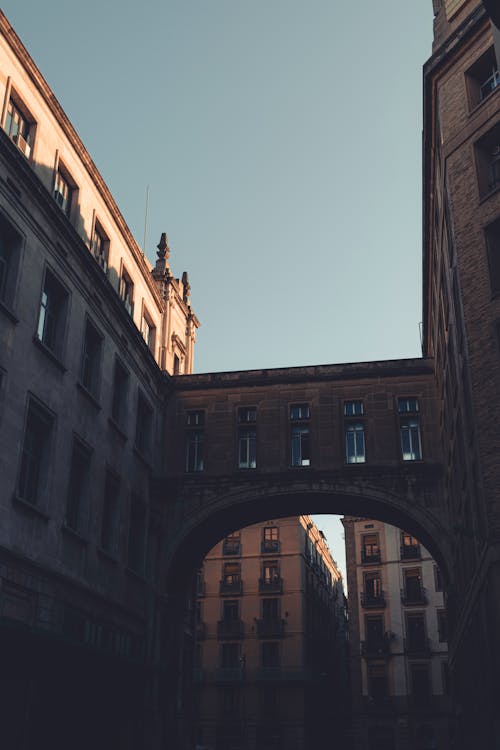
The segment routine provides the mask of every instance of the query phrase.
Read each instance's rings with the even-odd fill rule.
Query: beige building
[[[360,518],[347,517],[343,519],[345,529],[347,577],[349,592],[349,619],[351,675],[353,694],[353,722],[354,750],[445,750],[449,747],[448,726],[448,697],[447,624],[440,571],[427,550],[411,535],[383,522]]]
[[[342,579],[322,533],[307,515],[252,525],[231,534],[213,548],[204,560],[198,588],[196,665],[198,741],[202,745],[219,750],[303,750],[320,746],[323,737],[327,735],[342,741],[349,695],[346,664],[346,616]]]

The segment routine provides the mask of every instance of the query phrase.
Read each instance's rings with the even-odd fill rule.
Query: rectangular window
[[[146,551],[146,527],[147,511],[145,503],[135,495],[132,495],[130,508],[128,542],[128,564],[129,568],[140,574],[144,574]]]
[[[412,699],[418,705],[426,705],[430,699],[430,691],[429,668],[427,664],[410,664]]]
[[[103,338],[91,322],[87,319],[85,328],[81,374],[81,380],[82,384],[93,396],[97,397],[99,389],[100,376],[101,358],[103,343]]]
[[[139,391],[138,395],[136,421],[135,447],[142,455],[146,457],[150,454],[152,445],[153,411],[151,407],[141,392]]]
[[[345,431],[346,443],[346,462],[349,464],[360,463],[364,463],[366,459],[365,450],[364,424],[359,422],[346,423]]]
[[[105,274],[108,268],[109,240],[98,221],[95,221],[94,229],[91,240],[91,251],[99,265],[102,269]]]
[[[238,410],[238,421],[240,424],[255,423],[256,421],[256,417],[257,411],[256,407],[240,407]]]
[[[382,615],[378,615],[365,616],[365,628],[366,642],[371,645],[378,646],[384,642],[384,620]]]
[[[274,560],[264,561],[262,568],[262,577],[259,583],[259,590],[262,592],[277,593],[281,593],[282,589],[282,580],[280,574],[280,569],[278,561]]]
[[[485,235],[487,248],[488,260],[490,283],[491,295],[496,296],[500,294],[500,219],[487,226],[485,230]]]
[[[477,106],[495,90],[500,84],[500,75],[498,69],[494,47],[490,47],[474,64],[466,73],[466,80],[469,97],[469,103],[471,109]]]
[[[156,333],[156,329],[151,316],[144,305],[143,307],[143,312],[141,322],[141,333],[146,344],[152,353],[154,354],[155,350]]]
[[[18,490],[19,496],[26,501],[34,505],[39,505],[45,492],[48,476],[50,447],[54,421],[53,416],[45,409],[33,400],[30,400],[27,416],[21,454],[21,462],[19,475]]]
[[[67,217],[70,218],[72,206],[73,198],[76,188],[75,184],[63,166],[59,164],[55,177],[54,188],[54,197],[56,202]]]
[[[420,545],[417,539],[416,539],[411,535],[407,533],[402,531],[401,534],[401,546],[400,550],[401,554],[401,559],[403,560],[420,559]]]
[[[119,286],[119,296],[130,316],[133,316],[133,307],[134,285],[130,276],[124,267],[122,269]]]
[[[222,617],[225,622],[233,622],[239,620],[239,600],[223,600],[223,606]]]
[[[363,574],[364,582],[364,590],[362,600],[362,604],[365,606],[383,606],[384,604],[381,576],[379,571],[371,571]]]
[[[68,304],[68,294],[66,290],[51,272],[47,268],[45,276],[40,305],[37,330],[37,337],[56,357],[61,358],[64,340],[64,334]]]
[[[280,666],[280,646],[278,642],[263,642],[262,645],[262,666],[265,668],[276,668]]]
[[[398,398],[398,412],[402,415],[409,415],[400,418],[400,433],[402,457],[404,461],[413,461],[422,459],[422,454],[419,422],[418,413],[418,400],[414,398]]]
[[[204,427],[204,418],[205,414],[204,411],[188,411],[186,417],[186,422],[189,427]]]
[[[4,218],[0,214],[0,301],[11,307],[14,300],[15,281],[20,254],[21,238],[18,234]]]
[[[273,621],[279,618],[279,598],[267,598],[261,600],[262,614],[263,620],[268,621]]]
[[[439,592],[443,590],[443,584],[442,579],[441,572],[438,566],[436,564],[434,567],[434,576],[435,592]]]
[[[387,668],[385,664],[368,664],[368,691],[370,696],[374,701],[376,703],[382,702],[386,699],[388,694],[387,673]]]
[[[423,614],[417,613],[406,613],[406,633],[407,637],[406,646],[408,652],[413,653],[425,653],[427,650],[427,640],[425,628],[425,619]]]
[[[485,196],[491,191],[496,189],[500,184],[500,124],[497,124],[476,143],[475,147],[479,192],[481,197]]]
[[[292,425],[291,432],[291,465],[295,467],[303,467],[310,466],[310,433],[309,426],[301,424],[303,425]]]
[[[115,361],[113,384],[112,409],[112,418],[116,424],[123,428],[125,425],[127,409],[126,410],[129,381],[129,373],[117,358]]]
[[[66,516],[66,524],[72,529],[81,533],[85,533],[87,529],[88,506],[89,479],[90,473],[91,451],[75,438],[73,444],[69,478],[67,495]]]
[[[447,625],[447,615],[446,610],[437,610],[438,635],[439,642],[445,642],[448,640]]]
[[[241,535],[239,531],[230,533],[226,536],[223,542],[222,550],[222,554],[228,556],[241,554]]]
[[[186,417],[186,422],[188,427],[198,429],[188,429],[186,433],[186,472],[196,472],[203,471],[204,467],[204,411],[188,411]]]
[[[220,586],[220,594],[227,594],[238,595],[242,593],[241,568],[241,564],[238,562],[228,562],[223,564],[223,575]]]
[[[420,569],[406,569],[403,571],[404,585],[404,597],[405,603],[425,603],[424,590],[422,584],[421,573]]]
[[[108,469],[106,473],[101,522],[101,547],[105,550],[114,554],[117,552],[118,546],[119,514],[119,503],[120,481],[118,477]]]
[[[256,468],[256,432],[255,428],[240,428],[238,432],[238,467],[241,469],[252,469]]]
[[[294,404],[290,406],[290,420],[295,421],[310,420],[310,408],[308,404]]]
[[[240,711],[240,694],[232,688],[220,688],[220,699],[221,715],[224,720],[230,720],[239,717]]]
[[[11,96],[7,109],[7,113],[5,125],[5,130],[7,134],[16,145],[19,150],[29,159],[31,155],[34,141],[35,125],[33,119],[24,106],[16,98],[15,102]]]
[[[228,669],[232,669],[240,667],[240,643],[224,643],[221,647],[221,667]]]
[[[267,526],[263,528],[263,535],[261,549],[261,553],[278,553],[280,550],[279,531],[279,527],[275,526]]]
[[[344,404],[344,416],[360,416],[364,414],[364,408],[362,400],[356,400],[352,401],[346,401]]]
[[[378,534],[375,533],[371,534],[364,534],[362,537],[362,541],[361,560],[363,564],[378,563],[381,559],[381,554],[379,544],[379,539]]]

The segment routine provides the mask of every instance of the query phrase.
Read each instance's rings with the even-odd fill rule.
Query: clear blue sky
[[[195,356],[196,371],[228,370],[420,356],[418,323],[421,319],[421,181],[422,65],[431,54],[432,0],[364,0],[348,3],[329,0],[150,0],[137,4],[120,1],[4,0],[2,8],[65,110],[101,172],[139,244],[143,242],[146,185],[150,190],[147,254],[153,260],[161,231],[167,231],[172,249],[171,262],[175,276],[188,269],[192,288],[192,304],[201,322]],[[340,563],[343,559],[337,521],[325,518],[320,522]]]

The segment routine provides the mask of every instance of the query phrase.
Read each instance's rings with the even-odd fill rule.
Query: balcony
[[[257,638],[269,638],[271,639],[284,637],[285,633],[285,620],[278,618],[266,618],[257,620]]]
[[[361,560],[362,564],[379,564],[381,561],[381,553],[379,549],[361,549]]]
[[[429,657],[431,654],[430,640],[425,637],[418,638],[404,639],[404,650],[407,655],[413,657]]]
[[[362,607],[367,608],[383,608],[386,606],[386,602],[385,598],[384,591],[380,591],[377,595],[372,592],[361,592],[361,603]]]
[[[241,556],[241,545],[240,541],[230,540],[224,540],[222,548],[222,552],[223,556]]]
[[[238,619],[233,620],[220,620],[217,624],[217,638],[220,640],[237,640],[243,638],[244,631],[243,622]]]
[[[237,595],[241,595],[243,588],[241,579],[233,579],[229,580],[220,580],[220,595],[230,595],[234,596]]]
[[[424,587],[415,587],[406,587],[405,589],[401,589],[401,601],[403,605],[408,606],[417,606],[426,605],[428,602]]]
[[[259,593],[280,594],[282,593],[283,581],[281,577],[271,578],[272,579],[262,578],[259,579]]]
[[[383,639],[361,641],[361,655],[366,658],[386,658],[391,655],[389,634],[386,633]]]
[[[280,540],[263,540],[261,543],[261,554],[280,554]]]
[[[400,556],[401,560],[411,560],[420,559],[421,555],[420,545],[401,545],[400,550]]]

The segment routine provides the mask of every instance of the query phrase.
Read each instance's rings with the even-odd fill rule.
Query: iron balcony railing
[[[259,578],[259,593],[282,593],[283,581],[281,577],[269,578],[271,579],[263,578]]]
[[[420,559],[421,555],[420,545],[401,545],[400,551],[400,555],[402,560],[409,560]]]
[[[362,564],[377,564],[381,562],[381,554],[380,550],[371,549],[373,550],[361,549],[361,558]]]
[[[238,541],[228,540],[223,541],[222,554],[225,556],[241,556],[241,543]]]
[[[363,591],[361,594],[361,605],[365,608],[380,608],[386,606],[386,602],[385,598],[384,591],[381,591],[377,593]]]
[[[280,551],[280,540],[263,540],[261,543],[261,554],[278,554]]]
[[[219,640],[233,640],[242,639],[244,634],[244,628],[243,623],[240,619],[230,620],[224,620],[224,619],[217,622],[217,636]]]
[[[220,580],[220,595],[241,595],[243,588],[241,579],[233,579],[231,580]]]
[[[423,605],[427,604],[427,598],[424,587],[420,586],[419,588],[415,587],[407,587],[401,590],[401,600],[404,606],[408,606],[419,605]]]
[[[280,638],[285,636],[285,620],[278,618],[265,618],[257,620],[257,634],[258,638]]]

